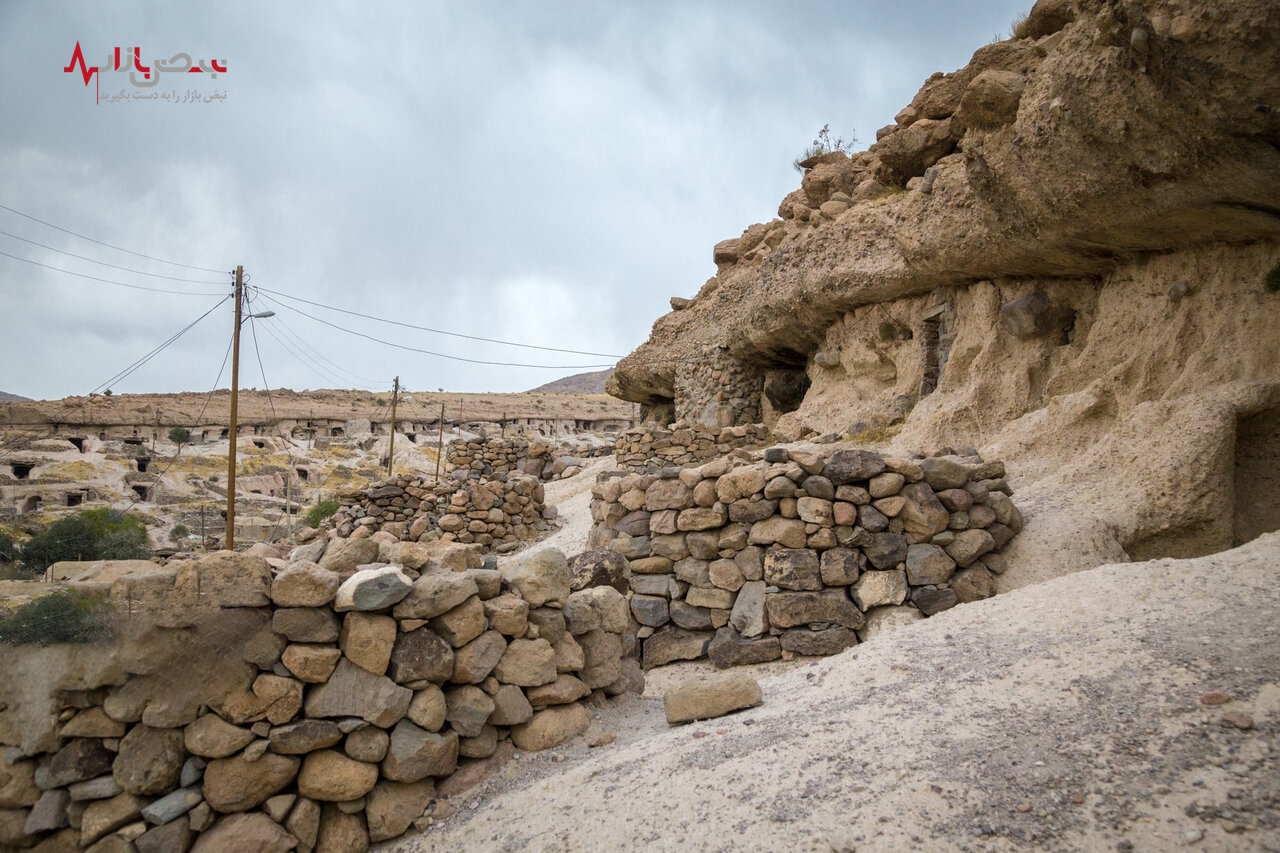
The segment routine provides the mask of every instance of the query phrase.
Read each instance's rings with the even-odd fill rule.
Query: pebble
[[[1226,693],[1219,691],[1211,691],[1203,693],[1199,698],[1199,701],[1202,705],[1213,706],[1225,704],[1231,701],[1231,697]]]
[[[1247,713],[1238,711],[1228,711],[1223,714],[1223,719],[1241,730],[1247,730],[1253,727],[1254,721],[1251,715]]]

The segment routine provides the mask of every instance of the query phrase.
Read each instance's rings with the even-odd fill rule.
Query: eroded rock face
[[[873,376],[896,386],[872,412],[889,422],[892,397],[921,393],[923,326],[920,314],[904,319],[913,337],[882,341],[863,359],[825,334],[857,306],[927,297],[933,291],[1003,278],[1061,280],[1110,275],[1116,253],[1183,251],[1224,241],[1238,243],[1280,236],[1280,223],[1260,211],[1274,209],[1280,196],[1279,130],[1274,110],[1258,108],[1279,101],[1280,24],[1266,0],[1235,0],[1218,6],[1214,20],[1136,8],[1132,13],[1095,1],[1041,0],[1021,28],[1027,37],[986,45],[961,70],[932,77],[867,153],[826,156],[809,167],[799,191],[786,196],[776,221],[753,226],[717,248],[718,273],[690,303],[656,321],[649,341],[617,365],[607,390],[626,400],[664,407],[686,421],[722,426],[724,417],[755,421],[750,399],[737,406],[715,396],[727,389],[691,380],[703,366],[725,377],[791,369],[805,361],[812,386],[801,396],[822,398],[824,407],[801,402],[789,424],[841,417],[840,428],[858,418],[832,408],[822,382],[862,383]],[[794,393],[769,384],[770,416],[790,418]],[[1259,378],[1262,371],[1242,366],[1234,378]],[[1067,343],[1080,329],[1053,328]],[[1255,282],[1275,262],[1254,269]],[[1145,323],[1161,322],[1154,310]]]

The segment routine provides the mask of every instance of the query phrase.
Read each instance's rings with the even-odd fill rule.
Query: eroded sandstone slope
[[[677,298],[645,344],[617,365],[610,393],[646,405],[651,418],[725,424],[764,420],[781,439],[894,425],[897,450],[973,445],[1006,462],[1029,521],[1020,568],[1005,577],[1009,587],[1112,560],[1211,553],[1280,526],[1280,176],[1280,7],[1268,0],[1237,0],[1209,5],[1173,1],[1040,0],[1017,38],[982,47],[963,70],[932,77],[866,153],[824,155],[808,162],[801,188],[782,201],[777,219],[716,246],[717,273],[691,301]]]

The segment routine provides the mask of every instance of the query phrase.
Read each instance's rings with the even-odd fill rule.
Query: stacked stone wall
[[[761,420],[761,395],[764,384],[764,375],[761,370],[732,356],[725,347],[709,347],[700,354],[700,358],[684,360],[677,366],[674,379],[676,419],[715,428],[756,423]]]
[[[0,848],[97,851],[360,850],[448,814],[448,801],[520,750],[540,751],[582,734],[591,722],[586,703],[607,704],[608,697],[644,689],[625,597],[610,586],[572,592],[564,555],[545,550],[501,571],[481,567],[477,548],[457,545],[431,551],[416,543],[400,543],[355,538],[302,546],[293,562],[223,552],[171,568],[126,575],[104,588],[129,639],[116,639],[108,655],[92,647],[66,647],[65,671],[37,673],[48,680],[42,701],[0,710],[24,717],[22,729],[0,718],[0,733],[8,748],[0,768]],[[361,566],[379,557],[379,549],[398,549],[403,564]],[[6,655],[42,654],[20,648]]]
[[[629,430],[619,435],[614,444],[615,461],[619,468],[654,473],[673,466],[690,466],[726,455],[738,449],[759,447],[768,441],[768,429],[762,424],[747,424],[729,427],[714,428],[694,423],[677,422],[669,429],[650,426]]]
[[[584,460],[610,454],[613,450],[609,444],[590,444],[586,443],[552,446],[542,441],[534,440],[497,438],[492,439],[459,440],[449,443],[446,452],[447,468],[455,478],[468,477],[476,478],[516,472],[538,477],[543,480],[562,479],[576,475],[585,464]]]
[[[645,668],[707,655],[719,666],[769,661],[788,653],[812,655],[837,653],[887,624],[916,619],[993,594],[993,575],[1005,570],[1000,551],[1022,527],[1022,516],[1011,500],[1003,464],[971,456],[940,456],[916,460],[893,458],[858,449],[834,449],[818,452],[768,448],[757,461],[723,458],[699,467],[665,469],[659,474],[605,472],[594,484],[590,546],[615,550],[629,560],[632,614],[640,624]]]
[[[478,543],[485,549],[503,552],[516,549],[520,543],[541,537],[552,529],[541,482],[527,475],[498,473],[486,478],[436,480],[406,474],[368,489],[340,491],[337,496],[340,506],[331,523],[341,537],[379,532],[388,533],[402,541]]]

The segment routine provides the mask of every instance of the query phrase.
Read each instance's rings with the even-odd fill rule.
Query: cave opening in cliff
[[[1235,492],[1232,545],[1240,545],[1251,541],[1261,534],[1280,530],[1280,406],[1246,417],[1238,418],[1234,459],[1234,476]]]
[[[298,467],[300,468],[295,468],[296,476],[303,482],[308,481],[309,475],[309,471],[305,468]]]
[[[35,466],[31,463],[18,463],[16,462],[11,464],[12,475],[17,479],[21,480],[29,478],[32,471]]]
[[[342,438],[344,435],[344,431],[342,427],[332,427],[330,430],[330,437],[335,438]]]
[[[265,449],[266,445],[266,442],[261,440],[254,440],[253,443],[254,447],[260,449]]]
[[[144,442],[142,438],[127,438],[123,440],[123,444],[130,446],[142,446]]]
[[[137,470],[141,473],[145,473],[148,469],[151,461],[150,458],[144,457],[140,457],[136,460]]]
[[[69,437],[68,440],[80,453],[85,453],[85,439],[82,437]]]
[[[79,506],[82,504],[84,496],[82,492],[69,492],[66,496],[66,507],[74,507]]]
[[[150,485],[146,484],[133,484],[131,487],[133,492],[137,495],[137,500],[144,502],[150,502],[152,490]]]

